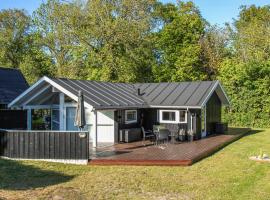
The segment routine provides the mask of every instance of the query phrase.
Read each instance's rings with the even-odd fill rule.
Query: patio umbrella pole
[[[86,124],[85,114],[84,101],[83,95],[82,91],[79,90],[78,95],[78,100],[77,104],[75,120],[74,124],[78,127],[81,132]]]

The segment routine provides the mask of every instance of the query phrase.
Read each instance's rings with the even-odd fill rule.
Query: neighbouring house
[[[6,109],[8,108],[8,104],[13,100],[19,95],[26,90],[29,86],[23,75],[20,70],[16,69],[8,68],[4,68],[0,67],[0,109]]]
[[[19,95],[26,90],[29,86],[23,75],[20,70],[17,69],[5,68],[0,67],[0,128],[25,128],[26,124],[26,115],[25,111],[19,110],[12,110],[8,109],[8,104],[13,100]]]
[[[21,108],[27,111],[27,125],[29,130],[32,130],[32,124],[33,112],[36,110],[46,110],[47,119],[47,129],[52,130],[68,131],[79,130],[74,125],[74,120],[78,96],[78,91],[82,91],[84,96],[84,101],[87,125],[84,129],[90,132],[90,139],[93,143],[94,147],[101,143],[118,143],[121,139],[121,130],[135,128],[139,128],[142,126],[146,129],[153,129],[153,125],[161,124],[171,131],[176,133],[180,130],[188,131],[192,130],[199,138],[209,134],[215,133],[215,124],[221,122],[222,105],[229,106],[229,100],[219,81],[202,81],[190,82],[168,83],[140,83],[136,84],[101,82],[93,81],[43,77],[20,95],[8,105],[12,108]]]

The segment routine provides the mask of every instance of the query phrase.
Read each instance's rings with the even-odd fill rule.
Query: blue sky
[[[239,7],[242,5],[249,5],[254,4],[258,6],[266,5],[270,5],[270,0],[193,0],[195,3],[199,8],[201,12],[203,17],[212,24],[218,24],[222,25],[226,22],[232,22],[232,18],[237,18],[237,16],[239,12]],[[29,13],[30,14],[39,6],[41,2],[46,1],[44,0],[0,0],[0,9],[17,8],[22,8],[26,9]],[[176,0],[160,0],[163,2],[171,2],[175,4]]]

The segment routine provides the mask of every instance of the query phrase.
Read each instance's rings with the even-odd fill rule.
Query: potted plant
[[[188,141],[192,142],[194,139],[194,134],[192,130],[189,130],[188,133]]]
[[[179,134],[179,140],[181,141],[185,141],[186,139],[186,134],[184,129],[180,129]]]

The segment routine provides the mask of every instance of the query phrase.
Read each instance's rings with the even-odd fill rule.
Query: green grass
[[[0,160],[0,198],[15,199],[56,199],[137,199],[210,199],[216,200],[220,199],[224,200],[237,199],[270,199],[270,163],[258,163],[248,159],[249,156],[258,154],[261,148],[270,155],[270,129],[265,130],[253,130],[252,133],[229,145],[215,154],[197,163],[190,167],[146,167],[142,166],[138,167],[134,166],[80,166],[26,161],[20,162]]]

